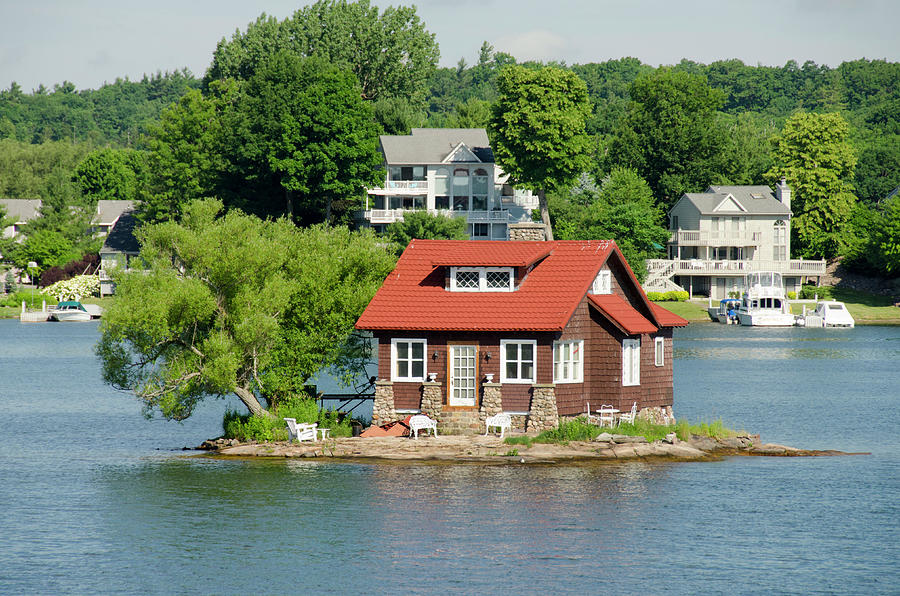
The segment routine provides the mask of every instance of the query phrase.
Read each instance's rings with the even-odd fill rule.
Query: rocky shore
[[[593,441],[558,444],[508,445],[497,436],[469,436],[453,435],[412,439],[407,437],[341,438],[315,442],[293,443],[281,442],[259,443],[244,443],[223,439],[207,441],[199,448],[221,457],[318,458],[351,461],[438,462],[508,464],[545,464],[599,461],[642,460],[694,461],[718,459],[727,456],[780,456],[785,457],[852,455],[844,452],[807,450],[775,444],[761,442],[758,435],[748,435],[719,440],[697,436],[688,441],[681,441],[671,435],[664,441],[648,442],[645,438],[603,433]]]

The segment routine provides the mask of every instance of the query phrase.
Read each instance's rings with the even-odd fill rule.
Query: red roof
[[[531,265],[550,254],[552,250],[550,243],[544,242],[477,241],[479,242],[467,242],[453,248],[452,252],[442,252],[431,262],[435,266],[489,267],[526,267]]]
[[[654,303],[650,302],[650,305],[660,325],[666,327],[683,327],[688,325],[689,321],[670,311]]]
[[[585,295],[603,264],[614,251],[625,262],[613,241],[555,241],[549,242],[495,241],[413,240],[401,256],[396,266],[356,323],[357,329],[380,330],[507,331],[562,331]],[[445,289],[445,266],[527,266],[534,265],[514,292],[452,292]],[[643,320],[655,330],[657,321]],[[614,311],[622,318],[623,308]]]
[[[589,294],[588,299],[611,321],[622,330],[630,335],[636,335],[644,333],[653,333],[659,330],[657,326],[642,315],[633,307],[621,297],[615,294],[597,295]]]

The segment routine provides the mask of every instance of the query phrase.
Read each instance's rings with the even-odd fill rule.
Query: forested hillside
[[[265,16],[220,44],[202,81],[187,71],[146,76],[140,81],[118,80],[99,89],[78,91],[68,81],[26,93],[15,84],[0,92],[0,197],[45,199],[60,214],[65,203],[88,209],[101,197],[140,201],[147,221],[177,218],[187,200],[211,195],[258,216],[291,216],[300,226],[318,222],[347,223],[362,189],[377,177],[377,134],[405,134],[413,127],[486,127],[504,103],[498,85],[500,71],[518,60],[483,43],[477,63],[437,68],[438,45],[411,7],[380,11],[364,2],[349,4],[319,2],[280,22]],[[900,271],[900,241],[893,220],[899,199],[887,199],[900,184],[900,63],[860,59],[834,66],[790,62],[781,67],[747,65],[736,59],[703,64],[685,60],[668,67],[652,67],[632,57],[578,65],[521,63],[525,69],[569,70],[585,83],[590,110],[582,126],[589,138],[575,161],[584,172],[575,188],[548,187],[549,214],[560,238],[613,234],[635,259],[651,257],[665,234],[665,212],[682,193],[701,191],[711,184],[771,184],[784,175],[796,187],[794,251],[810,257],[846,256],[859,268],[894,276]],[[328,30],[329,36],[307,36],[302,32]]]

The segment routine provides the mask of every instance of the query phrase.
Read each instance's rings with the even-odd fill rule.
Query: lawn
[[[684,302],[664,301],[654,303],[690,321],[698,322],[703,321],[710,321],[707,309],[707,302],[692,302],[688,301]]]

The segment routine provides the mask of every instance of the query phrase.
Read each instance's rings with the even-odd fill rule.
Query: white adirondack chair
[[[306,441],[316,441],[317,423],[302,423],[298,424],[294,418],[284,418],[287,424],[289,432],[289,439],[292,443],[295,439],[299,442]]]

